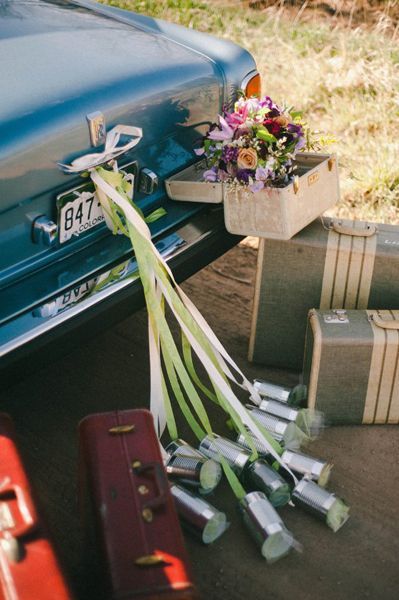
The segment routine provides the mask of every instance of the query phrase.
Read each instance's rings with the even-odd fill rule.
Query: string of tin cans
[[[322,415],[300,407],[306,399],[306,387],[299,385],[292,389],[255,379],[254,386],[263,399],[259,406],[247,405],[252,417],[284,447],[281,457],[283,463],[295,476],[295,482],[291,474],[277,463],[260,440],[250,435],[259,456],[254,460],[250,459],[252,451],[245,436],[241,433],[233,440],[213,434],[203,438],[197,450],[182,439],[173,440],[167,447],[166,470],[171,482],[171,490],[183,525],[206,544],[216,541],[226,530],[229,524],[225,513],[215,507],[203,497],[214,491],[222,478],[222,463],[225,459],[248,493],[239,502],[239,507],[244,523],[259,546],[262,554],[269,564],[287,555],[293,549],[300,549],[300,545],[284,524],[276,509],[289,503],[314,514],[336,533],[349,518],[349,508],[344,501],[326,488],[333,464],[298,451],[305,442],[316,438],[324,426]]]

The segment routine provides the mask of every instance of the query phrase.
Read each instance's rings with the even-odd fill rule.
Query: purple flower
[[[266,107],[270,109],[270,111],[273,111],[273,116],[277,116],[281,114],[281,110],[279,108],[273,101],[269,96],[264,96],[259,103],[260,108],[261,107]]]
[[[224,170],[219,168],[217,175],[218,181],[224,182],[230,179],[230,175]]]
[[[203,173],[203,178],[206,180],[204,181],[212,182],[216,182],[217,180],[217,172],[215,168],[214,167],[208,170]]]
[[[300,137],[295,147],[295,152],[299,151],[300,150],[305,147],[306,143],[305,139],[304,137]]]
[[[272,176],[272,172],[269,168],[265,168],[260,166],[256,169],[255,175],[255,179],[258,181],[264,181],[271,177]]]
[[[273,107],[267,115],[268,118],[274,118],[279,117],[281,113],[279,109],[275,107],[274,109]]]
[[[274,104],[272,100],[269,96],[264,96],[259,103],[260,106],[263,107],[267,106],[265,107],[272,109],[274,106]]]
[[[208,135],[209,139],[217,141],[230,140],[233,138],[234,131],[229,125],[223,117],[219,115],[219,120],[221,129],[215,129],[211,131]]]
[[[301,125],[289,124],[287,127],[287,129],[296,141],[295,151],[297,151],[303,148],[306,144],[303,129]]]
[[[224,162],[228,163],[229,162],[235,162],[237,159],[239,148],[237,147],[227,145],[223,147],[222,153],[222,157],[224,161]]]
[[[291,123],[287,126],[287,130],[291,133],[295,134],[298,136],[303,136],[303,130],[301,125],[296,125],[292,123]]]
[[[263,181],[256,181],[255,183],[249,186],[249,189],[254,193],[261,191],[264,187],[264,185]]]
[[[199,149],[194,149],[194,151],[197,156],[201,156],[205,153],[205,149],[203,148],[197,148]]]
[[[253,176],[253,171],[248,169],[239,169],[237,172],[236,176],[239,181],[243,183],[248,184],[249,180],[249,178]]]

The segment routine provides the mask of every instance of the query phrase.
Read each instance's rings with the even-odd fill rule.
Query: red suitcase
[[[29,483],[24,471],[20,455],[16,447],[14,430],[10,417],[0,413],[0,600],[66,600],[72,597],[62,575],[52,547],[35,508]]]
[[[188,560],[173,499],[170,493],[151,412],[140,409],[90,415],[79,424],[80,454],[80,507],[90,507],[89,511],[94,518],[94,523],[100,554],[103,560],[108,594],[106,599],[191,600],[196,596],[188,566]]]

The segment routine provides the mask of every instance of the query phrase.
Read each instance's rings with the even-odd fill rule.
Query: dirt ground
[[[231,527],[213,546],[205,547],[186,535],[187,543],[201,597],[210,600],[260,600],[264,598],[306,600],[356,600],[362,598],[392,600],[398,597],[399,573],[398,565],[399,545],[398,503],[399,481],[399,428],[393,426],[331,427],[307,450],[314,455],[333,460],[335,464],[330,487],[351,505],[351,518],[339,532],[334,534],[322,523],[298,509],[287,507],[280,511],[283,519],[303,545],[303,554],[294,553],[272,566],[267,566],[243,526],[237,513],[234,500],[226,485],[217,490],[211,502],[228,513]],[[14,416],[20,445],[51,532],[55,540],[78,599],[93,600],[101,596],[94,564],[85,556],[76,503],[77,447],[77,422],[89,413],[120,408],[148,406],[149,389],[146,314],[143,310],[102,335],[79,347],[74,353],[2,391],[0,408]],[[298,376],[249,364],[246,357],[248,344],[256,250],[248,247],[237,247],[185,283],[184,287],[234,358],[250,377],[261,376],[281,383],[294,384]],[[210,411],[221,433],[225,432],[222,415]]]

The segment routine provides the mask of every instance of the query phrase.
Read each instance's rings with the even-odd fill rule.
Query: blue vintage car
[[[129,241],[121,236],[113,236],[107,227],[90,183],[80,176],[65,174],[58,165],[103,147],[105,132],[118,124],[141,127],[144,134],[140,144],[118,162],[128,173],[134,174],[136,183],[135,199],[145,214],[162,205],[168,213],[150,227],[159,250],[167,256],[178,280],[188,277],[236,243],[238,238],[225,232],[220,208],[210,208],[200,203],[173,202],[166,197],[164,179],[196,161],[192,148],[224,106],[233,102],[238,89],[255,91],[260,82],[254,61],[250,54],[235,44],[158,20],[84,0],[2,0],[0,4],[0,230],[0,346],[1,368],[8,370],[28,357],[30,366],[34,355],[42,362],[46,351],[55,356],[75,344],[79,336],[86,337],[120,320],[143,305],[143,298]]]

